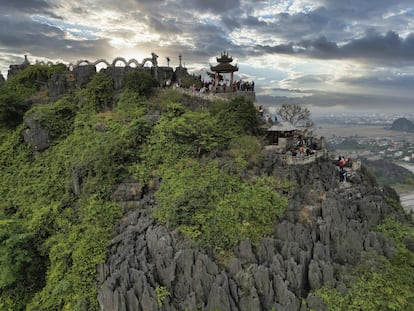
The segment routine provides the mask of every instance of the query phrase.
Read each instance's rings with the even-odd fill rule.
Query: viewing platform
[[[307,129],[300,128],[295,126],[289,122],[284,121],[282,122],[277,122],[266,125],[266,129],[265,144],[264,148],[266,151],[270,151],[276,154],[278,158],[288,165],[301,165],[313,162],[322,157],[327,157],[327,151],[323,137],[317,138],[310,134]]]
[[[278,154],[278,158],[288,165],[302,165],[314,162],[319,158],[326,157],[327,155],[326,150],[315,150],[313,154],[309,155],[298,155],[294,156],[288,153],[280,153]],[[279,150],[275,147],[277,146],[267,145],[269,146],[265,146],[265,150],[275,151]]]
[[[197,90],[192,91],[194,90],[187,88],[183,88],[179,87],[174,89],[178,91],[190,96],[201,98],[213,101],[216,100],[226,100],[224,101],[230,100],[236,97],[241,96],[245,97],[255,102],[255,92],[251,91],[239,91],[217,92],[212,91],[206,92],[201,92]]]

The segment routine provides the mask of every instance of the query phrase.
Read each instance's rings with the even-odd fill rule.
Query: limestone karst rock
[[[98,298],[101,310],[272,310],[306,310],[311,307],[324,311],[323,301],[314,296],[309,296],[307,302],[303,304],[310,291],[325,285],[339,287],[344,285],[344,273],[359,262],[364,254],[368,252],[389,257],[395,252],[394,247],[380,234],[372,230],[385,216],[396,212],[384,201],[384,193],[361,171],[355,172],[355,182],[346,187],[340,187],[335,165],[324,159],[311,164],[286,167],[270,154],[263,163],[261,170],[288,178],[297,184],[291,196],[284,218],[276,224],[274,235],[263,238],[256,246],[245,240],[234,248],[234,255],[223,262],[218,262],[210,255],[179,234],[154,221],[150,213],[156,206],[152,191],[143,193],[141,199],[136,200],[135,207],[120,225],[117,234],[109,244],[107,262],[98,267],[100,287]],[[160,302],[155,290],[164,286],[169,292]]]
[[[29,144],[35,152],[38,152],[46,149],[49,147],[51,138],[50,131],[43,127],[42,127],[40,123],[34,119],[32,115],[29,115],[24,118],[24,123],[26,127],[23,131],[22,135],[23,135],[25,142]]]

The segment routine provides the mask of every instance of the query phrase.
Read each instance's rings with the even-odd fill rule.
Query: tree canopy
[[[128,90],[136,92],[142,96],[148,97],[153,94],[154,88],[158,86],[158,82],[148,73],[144,71],[140,70],[135,70],[130,72],[125,76],[124,81],[124,88]]]
[[[296,126],[299,126],[309,128],[313,127],[313,122],[310,118],[311,114],[308,108],[305,107],[298,104],[284,104],[278,109],[277,113],[281,118],[282,120],[287,121],[291,123]]]

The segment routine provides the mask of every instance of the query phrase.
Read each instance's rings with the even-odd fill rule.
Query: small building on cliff
[[[327,151],[325,145],[324,138],[322,137],[318,138],[308,134],[307,130],[296,127],[292,123],[285,121],[277,122],[271,125],[267,128],[265,136],[265,150],[273,152],[284,162],[289,165],[294,164],[304,164],[313,162],[318,158],[325,156]]]

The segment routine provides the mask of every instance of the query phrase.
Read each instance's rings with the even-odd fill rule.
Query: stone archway
[[[93,65],[95,66],[97,72],[98,72],[103,69],[106,69],[112,65],[110,64],[104,59],[100,59],[96,61],[95,61]],[[107,65],[106,66],[106,67],[103,66]]]
[[[135,66],[135,68],[140,67],[140,66],[139,62],[135,59],[130,59],[127,64],[127,66],[131,66],[133,63]]]
[[[91,63],[87,60],[80,60],[78,61],[76,66],[91,65]]]
[[[117,57],[113,60],[112,65],[114,67],[116,67],[117,62],[122,62],[124,65],[126,67],[128,63],[125,58],[121,57]]]

